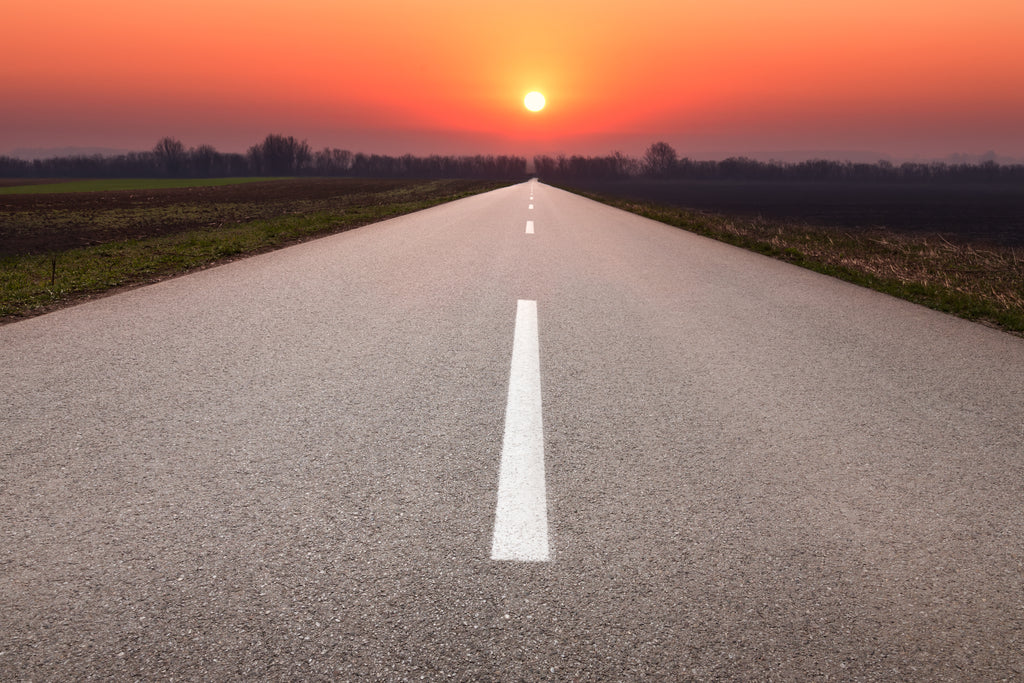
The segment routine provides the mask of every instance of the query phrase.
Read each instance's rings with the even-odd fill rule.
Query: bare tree
[[[335,176],[344,175],[348,173],[352,163],[352,153],[348,150],[329,148],[325,148],[320,151],[316,152],[313,157],[313,170],[317,175],[326,176]]]
[[[270,134],[265,138],[263,142],[250,148],[249,154],[253,167],[260,173],[266,175],[296,175],[308,165],[312,158],[309,144],[304,140],[300,142],[291,136],[286,137],[282,135]]]
[[[646,150],[643,161],[643,167],[646,174],[655,177],[668,177],[672,175],[677,163],[677,154],[675,149],[665,142],[656,142]]]
[[[171,137],[164,137],[158,142],[153,151],[157,164],[164,173],[169,176],[177,176],[187,167],[188,156],[184,146],[181,141]]]
[[[193,174],[198,177],[211,177],[217,174],[219,169],[217,167],[221,156],[214,147],[205,144],[190,150],[189,155]]]

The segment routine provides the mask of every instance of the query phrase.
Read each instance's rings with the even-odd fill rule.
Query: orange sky
[[[479,0],[246,0],[9,0],[0,25],[0,151],[71,146],[148,149],[168,134],[191,146],[208,143],[223,151],[243,151],[271,131],[306,139],[313,145],[383,153],[605,153],[616,149],[636,155],[655,139],[669,141],[681,154],[700,159],[791,150],[844,150],[908,158],[988,151],[1024,161],[1024,2],[1020,0],[620,0],[483,2]],[[534,115],[522,107],[522,95],[535,88],[546,95],[549,107]]]

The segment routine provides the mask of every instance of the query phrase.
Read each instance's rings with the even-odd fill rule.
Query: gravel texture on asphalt
[[[639,218],[540,184],[528,214],[528,183],[121,294],[0,328],[0,679],[409,680],[998,680],[1024,677],[1024,340]],[[493,562],[489,558],[516,299],[537,300],[552,562]]]

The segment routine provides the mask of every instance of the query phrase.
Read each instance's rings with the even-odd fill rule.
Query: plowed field
[[[45,194],[0,194],[0,256],[33,253],[45,253],[127,239],[140,239],[281,216],[320,212],[344,212],[346,208],[378,206],[398,201],[413,202],[436,196],[439,184],[406,180],[369,180],[317,178],[278,180],[210,187]],[[479,191],[484,186],[497,184],[468,181],[443,181],[444,192],[454,194]]]

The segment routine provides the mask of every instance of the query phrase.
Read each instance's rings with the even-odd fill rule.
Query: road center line
[[[528,207],[531,211],[534,207],[534,206],[531,202],[531,205],[530,203]]]
[[[526,220],[526,228],[525,230],[526,234],[534,234],[534,221],[530,220]]]
[[[547,516],[537,314],[536,300],[518,300],[511,366],[499,476],[498,491],[491,556],[491,560],[532,561],[546,561],[550,559]]]

